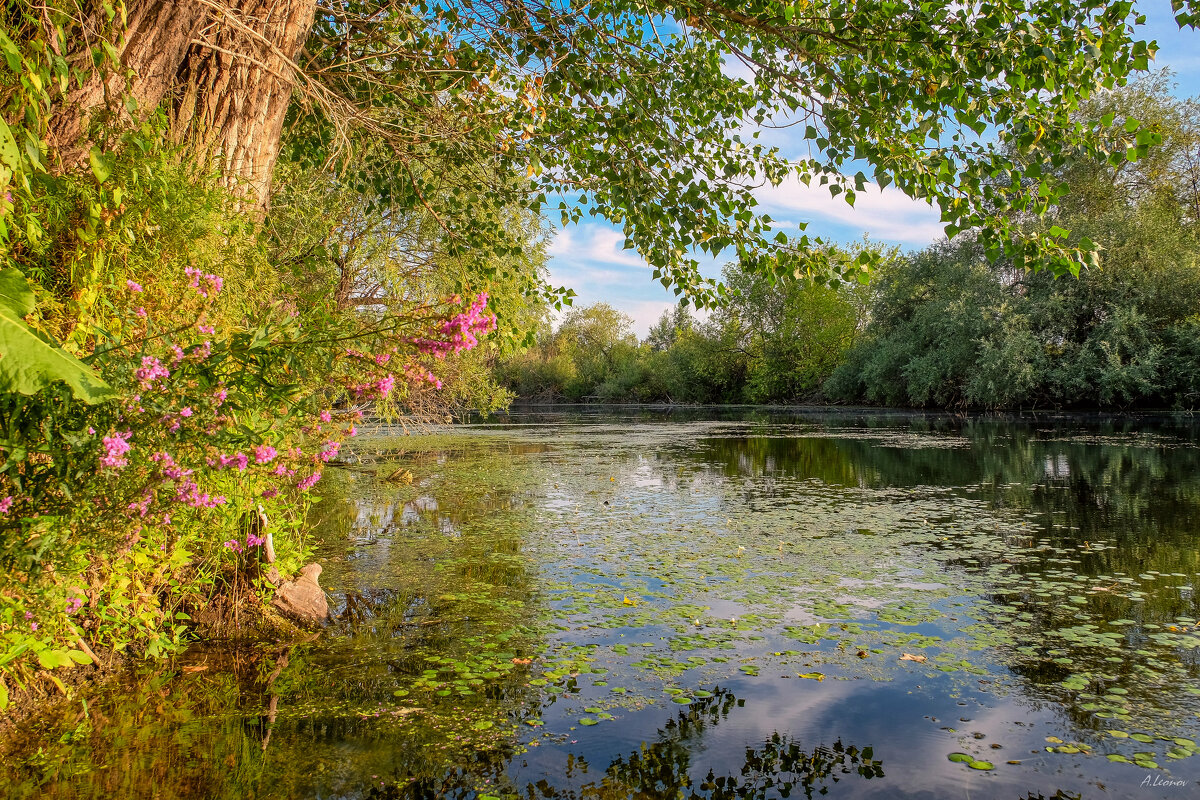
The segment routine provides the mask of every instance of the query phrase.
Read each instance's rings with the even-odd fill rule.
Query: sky
[[[636,335],[643,339],[664,311],[676,305],[676,297],[651,278],[650,269],[634,250],[622,250],[624,237],[618,228],[594,217],[556,231],[549,246],[550,283],[575,290],[575,307],[605,302],[633,318]],[[858,195],[854,208],[830,196],[827,187],[807,187],[797,181],[759,192],[760,205],[757,210],[777,220],[776,227],[795,230],[799,222],[809,223],[806,233],[842,243],[858,240],[867,234],[873,242],[915,251],[944,236],[938,211],[923,201],[915,201],[892,187],[882,191],[872,185]],[[1177,29],[1168,0],[1142,0],[1137,8],[1149,18],[1141,36],[1160,44],[1154,68],[1169,67],[1177,83],[1177,95],[1187,97],[1200,95],[1200,31]],[[786,153],[790,147],[786,132],[770,131],[770,140]],[[724,260],[702,262],[704,274],[718,278]]]

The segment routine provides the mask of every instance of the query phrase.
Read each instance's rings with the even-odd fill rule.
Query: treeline
[[[1200,396],[1200,103],[1171,97],[1168,75],[1160,75],[1089,103],[1079,117],[1084,125],[1111,119],[1161,135],[1162,144],[1137,161],[1112,164],[1077,163],[1062,174],[1072,188],[1049,219],[1015,220],[1034,230],[1102,244],[1101,262],[1072,279],[1018,269],[1001,254],[990,253],[969,232],[911,254],[886,253],[868,285],[839,284],[819,286],[796,280],[772,280],[731,265],[723,273],[734,299],[702,322],[682,308],[666,313],[642,343],[631,332],[632,322],[603,304],[570,312],[555,331],[544,325],[535,348],[502,362],[497,378],[521,397],[536,400],[623,402],[751,403],[826,402],[925,407],[1004,408],[1032,407],[1195,408]]]

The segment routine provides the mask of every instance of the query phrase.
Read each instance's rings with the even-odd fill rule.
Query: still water
[[[236,649],[195,648],[168,665],[146,665],[21,741],[0,793],[40,797],[471,798],[1016,798],[1191,797],[1200,782],[1200,608],[1200,428],[1185,420],[730,412],[719,416],[541,411],[408,436],[381,429],[357,442],[359,461],[322,480],[313,545],[337,619],[316,640]]]

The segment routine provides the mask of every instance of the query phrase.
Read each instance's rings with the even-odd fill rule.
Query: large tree
[[[160,103],[168,108],[174,131],[264,204],[281,145],[298,159],[334,168],[348,185],[367,189],[386,202],[425,208],[462,246],[504,248],[506,242],[475,225],[475,209],[522,201],[543,212],[557,205],[564,222],[591,211],[616,222],[662,282],[703,301],[724,291],[699,277],[699,256],[734,253],[747,268],[818,277],[867,267],[869,253],[850,263],[834,259],[817,237],[775,230],[768,217],[754,213],[756,188],[790,180],[817,181],[850,203],[871,179],[940,205],[948,233],[978,227],[989,252],[1061,273],[1095,262],[1094,247],[1051,229],[1017,228],[1012,211],[1039,213],[1068,190],[1057,176],[1072,158],[1137,158],[1156,136],[1131,124],[1116,138],[1076,124],[1070,116],[1080,102],[1146,68],[1154,46],[1138,39],[1134,4],[1104,0],[950,4],[925,0],[679,0],[667,3],[626,0],[414,0],[55,0],[46,8],[8,4],[5,25],[21,47],[3,47],[10,69],[42,69],[47,87],[49,136],[78,158],[87,151],[88,117],[100,108],[136,118]],[[805,154],[785,154],[757,142],[754,125],[793,124],[809,143]],[[1190,1],[1176,3],[1181,25],[1197,21]],[[30,109],[8,103],[8,119]],[[523,187],[506,178],[514,171],[528,179]]]

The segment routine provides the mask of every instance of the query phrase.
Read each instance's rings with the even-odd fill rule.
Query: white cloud
[[[646,267],[645,263],[635,251],[621,249],[625,238],[622,233],[607,226],[585,223],[558,232],[548,249],[548,253],[552,258],[569,263],[594,264],[608,264],[629,267]]]
[[[869,234],[874,240],[922,247],[944,236],[939,211],[925,202],[913,199],[893,187],[882,190],[872,184],[856,194],[856,201],[853,207],[844,202],[843,195],[832,197],[827,186],[806,186],[797,179],[791,179],[777,187],[765,187],[755,193],[768,213],[779,211],[800,217],[802,221],[814,223],[829,223]],[[817,224],[809,226],[808,233],[821,233]]]

